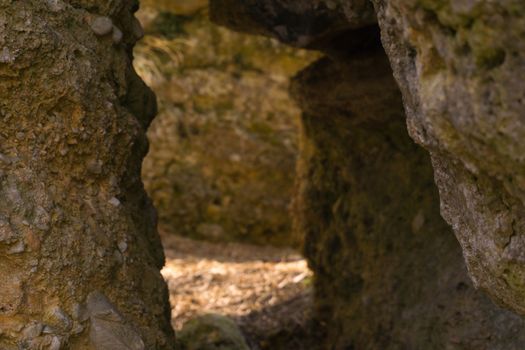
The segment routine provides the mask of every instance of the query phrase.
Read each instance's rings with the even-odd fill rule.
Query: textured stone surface
[[[296,227],[305,234],[305,252],[315,273],[316,315],[325,337],[319,348],[352,349],[520,349],[525,345],[524,324],[521,318],[494,305],[482,292],[475,289],[469,278],[458,243],[439,213],[439,200],[433,179],[431,161],[425,151],[414,144],[407,134],[401,97],[384,53],[369,42],[366,49],[350,37],[360,32],[351,28],[345,31],[346,39],[318,45],[334,59],[322,59],[304,71],[295,79],[292,90],[304,111],[301,156],[296,204]],[[469,106],[459,103],[467,97],[459,92],[478,94],[475,87],[453,79],[429,80],[427,86],[419,85],[419,73],[439,71],[443,63],[426,44],[440,45],[454,32],[439,28],[450,35],[442,37],[430,30],[433,22],[405,2],[381,3],[376,2],[385,42],[405,99],[411,136],[430,148],[433,133],[443,119],[437,114],[432,125],[417,118],[426,118],[420,107],[427,102],[433,108],[476,108],[493,110],[498,106],[482,103],[492,98],[488,90]],[[506,225],[509,212],[498,208],[503,201],[518,214],[521,203],[495,184],[494,178],[477,176],[479,183],[469,188],[463,186],[465,174],[458,163],[432,151],[432,159],[443,199],[442,208],[449,221],[484,225],[483,230]],[[447,74],[476,74],[501,63],[501,54],[480,49],[481,59],[461,67],[461,73],[446,68]],[[454,223],[472,273],[472,229]],[[240,30],[245,25],[266,28],[268,20],[261,20],[254,26],[252,14],[249,19],[231,24]],[[502,287],[493,283],[489,288],[494,296],[518,290],[515,286]],[[434,89],[444,82],[457,86],[450,97]],[[493,89],[508,81],[500,77],[499,83],[484,76],[479,83],[491,82]],[[423,54],[407,44],[408,39],[418,38]],[[410,30],[416,23],[428,37],[418,35]],[[455,2],[454,7],[468,9],[471,2]],[[428,127],[426,139],[420,140],[418,136],[423,127]],[[261,8],[274,6],[274,1],[257,2]],[[481,241],[492,246],[489,236],[477,234]],[[491,258],[483,262],[484,266],[500,256],[484,251]],[[480,153],[479,163],[488,164],[498,158],[483,160]],[[459,141],[453,134],[447,134],[451,143]],[[519,275],[512,275],[514,283],[520,283]],[[487,114],[476,122],[483,126]],[[424,2],[429,6],[448,2]],[[483,271],[486,280],[495,277]],[[512,24],[519,32],[520,21]],[[448,48],[452,58],[457,51]],[[484,45],[484,37],[479,39],[478,45]],[[302,23],[313,20],[307,15]],[[498,132],[493,124],[489,132]],[[510,89],[503,96],[512,96]]]
[[[517,349],[525,345],[525,338],[521,335],[525,324],[518,317],[497,308],[481,292],[474,290],[469,280],[457,241],[439,214],[438,197],[434,186],[430,161],[426,153],[412,142],[406,132],[401,100],[385,59],[382,53],[369,54],[346,61],[342,66],[325,59],[300,74],[294,84],[294,91],[305,110],[303,121],[305,132],[300,173],[297,219],[299,229],[306,234],[305,252],[315,273],[316,309],[319,320],[326,328],[326,348],[417,349],[475,348],[486,349]]]
[[[433,180],[430,160],[425,151],[413,143],[407,134],[400,96],[384,54],[380,52],[357,55],[340,64],[325,59],[308,68],[297,77],[293,85],[294,94],[304,109],[303,124],[304,128],[296,205],[296,227],[305,235],[305,251],[315,275],[315,304],[318,321],[325,334],[321,348],[347,349],[519,349],[525,345],[524,323],[519,317],[500,309],[479,291],[473,288],[465,268],[460,248],[453,234],[439,214],[439,201]]]
[[[214,314],[207,314],[188,321],[183,327],[178,334],[178,341],[181,350],[250,350],[241,331],[234,320],[222,315]]]
[[[98,1],[94,0],[52,1],[31,0],[27,1],[0,1],[0,309],[0,349],[107,349],[99,343],[101,331],[115,339],[124,335],[135,344],[119,347],[123,349],[171,349],[173,342],[166,288],[159,272],[164,260],[155,225],[155,213],[142,187],[139,169],[147,148],[145,131],[155,113],[155,99],[131,67],[130,52],[136,38],[132,33],[134,1]],[[110,325],[98,323],[99,317],[85,315],[87,296],[96,290],[103,294],[119,317]],[[119,28],[124,35],[116,45],[110,35],[100,36],[109,29]],[[92,27],[97,18],[107,18],[105,25],[93,32]],[[118,249],[123,241],[128,246],[124,253]]]
[[[469,271],[475,284],[492,296],[496,301],[521,314],[525,314],[525,238],[523,230],[525,223],[524,141],[523,105],[525,90],[522,83],[525,78],[525,43],[522,39],[525,33],[525,4],[521,1],[405,1],[375,1],[384,43],[406,103],[409,131],[414,139],[430,151],[440,192],[442,214],[453,227],[462,247]]]
[[[253,0],[210,0],[211,20],[236,30],[274,37],[285,43],[295,46],[319,49],[329,49],[333,41],[340,41],[346,30],[369,26],[375,22],[374,12],[370,2],[366,1],[345,2],[329,0],[267,0],[263,1]],[[353,38],[359,40],[363,38]]]
[[[260,244],[297,245],[299,240],[291,236],[291,221],[288,208],[292,195],[296,161],[298,126],[300,111],[288,95],[289,78],[316,58],[317,54],[288,47],[272,39],[236,33],[213,24],[202,14],[184,17],[158,11],[145,5],[139,13],[147,35],[135,49],[135,65],[139,73],[156,92],[159,100],[159,114],[148,131],[151,147],[142,169],[145,186],[158,210],[160,224],[169,231],[196,238],[224,241],[246,241]]]

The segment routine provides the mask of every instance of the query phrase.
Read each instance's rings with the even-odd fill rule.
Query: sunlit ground
[[[162,273],[169,285],[173,327],[180,329],[184,322],[193,317],[207,313],[216,313],[231,316],[244,328],[257,333],[274,331],[286,324],[303,322],[309,310],[311,273],[304,259],[292,250],[233,243],[214,243],[191,240],[170,234],[162,233],[166,253],[167,263]]]

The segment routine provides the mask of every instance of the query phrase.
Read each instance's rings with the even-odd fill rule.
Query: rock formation
[[[525,346],[524,323],[520,317],[499,308],[473,286],[469,279],[460,248],[451,231],[439,214],[439,199],[435,189],[430,158],[407,134],[401,95],[390,70],[387,58],[379,44],[378,28],[370,18],[370,6],[367,2],[299,1],[270,0],[257,2],[229,0],[225,9],[223,1],[211,1],[212,16],[217,22],[248,32],[274,36],[287,43],[322,50],[329,55],[295,77],[292,91],[303,110],[303,131],[296,208],[296,227],[305,235],[305,252],[315,273],[317,320],[327,336],[320,348],[351,349],[439,349],[447,348],[519,349]],[[447,21],[465,19],[448,16],[453,6],[458,11],[472,11],[473,20],[463,25],[469,28],[483,27],[462,35],[483,47],[464,52],[448,42],[454,30],[436,24],[440,15],[429,13],[433,2],[398,2],[376,1],[382,35],[404,98],[411,136],[430,150],[440,192],[443,213],[459,237],[470,272],[476,282],[497,299],[518,312],[519,268],[519,234],[519,207],[516,178],[509,177],[511,184],[497,184],[494,176],[482,176],[482,169],[491,166],[501,174],[516,174],[519,168],[517,161],[505,163],[512,153],[516,158],[520,154],[518,113],[507,115],[521,91],[510,83],[516,78],[496,70],[510,54],[491,49],[497,43],[489,23],[509,16],[518,18],[520,12],[504,14],[503,5],[469,6],[473,2],[451,5],[442,0],[435,9]],[[513,256],[506,255],[516,263],[500,270],[481,271],[506,257],[494,251],[497,242]],[[499,133],[498,111],[512,124],[503,123],[516,138]],[[521,22],[517,20],[506,30],[506,38],[515,37]],[[514,226],[507,236],[499,234],[500,241],[490,239],[493,232]],[[485,133],[458,135],[457,127],[467,133],[482,128]],[[519,68],[519,53],[515,53],[514,66]],[[502,41],[512,47],[519,51],[519,44]],[[450,62],[439,57],[449,54]],[[347,21],[334,23],[343,16]],[[477,239],[486,246],[475,245]],[[478,163],[467,160],[474,156]]]
[[[461,244],[468,269],[475,284],[489,294],[499,303],[521,314],[525,314],[525,262],[523,253],[525,248],[524,224],[525,177],[523,105],[525,94],[522,82],[525,77],[525,2],[512,0],[494,2],[482,1],[375,1],[384,44],[404,96],[410,135],[430,152],[440,193],[442,214],[452,226]]]
[[[290,45],[323,51],[327,55],[295,77],[291,91],[303,109],[300,164],[295,205],[296,228],[306,235],[305,252],[315,273],[317,326],[326,334],[319,348],[358,349],[525,349],[524,321],[520,317],[493,304],[476,286],[498,303],[520,314],[525,314],[524,218],[523,101],[525,4],[520,0],[485,1],[479,0],[347,0],[211,0],[212,18],[237,30],[274,37]],[[0,283],[0,349],[172,349],[174,345],[165,285],[159,274],[164,259],[155,226],[156,216],[140,180],[141,161],[147,150],[146,130],[155,114],[155,98],[133,70],[130,50],[143,32],[133,13],[138,7],[134,0],[38,0],[16,1],[0,0]],[[442,213],[457,235],[462,249],[439,214],[439,200]],[[390,64],[379,42],[379,29]],[[431,154],[414,144],[408,134]],[[439,197],[434,187],[433,175],[439,188]]]
[[[155,212],[143,189],[140,178],[141,161],[147,150],[145,131],[156,112],[155,97],[135,73],[131,64],[131,50],[142,29],[132,14],[137,8],[136,1],[70,0],[0,1],[0,318],[0,349],[172,349],[173,341],[166,287],[159,273],[164,261],[162,249],[155,227]]]
[[[186,0],[171,1],[173,8],[168,12],[158,11],[156,3],[144,3],[137,15],[144,25],[146,35],[136,47],[134,64],[139,73],[158,95],[159,113],[148,131],[151,148],[144,162],[143,175],[145,187],[158,211],[161,230],[195,238],[219,241],[240,241],[264,244],[299,246],[300,239],[292,236],[289,208],[293,190],[298,139],[299,110],[288,94],[289,78],[317,58],[317,54],[283,45],[272,39],[237,33],[210,23],[205,8],[195,14],[183,16],[185,12],[177,4],[188,5],[194,2]]]
[[[525,324],[518,316],[498,308],[482,293],[473,288],[465,268],[460,248],[450,229],[439,215],[439,200],[432,176],[432,169],[428,155],[410,139],[407,133],[401,99],[384,53],[378,50],[353,55],[342,62],[325,58],[301,73],[294,81],[293,92],[303,108],[303,138],[296,204],[296,227],[305,235],[305,253],[315,274],[315,304],[317,320],[325,333],[322,349],[473,349],[516,349],[525,344],[525,338],[522,334]]]

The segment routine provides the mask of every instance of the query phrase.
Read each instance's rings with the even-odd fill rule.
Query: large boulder
[[[453,228],[461,244],[468,269],[475,285],[489,294],[499,303],[521,314],[525,314],[525,169],[525,124],[523,120],[525,65],[525,5],[522,1],[420,1],[416,0],[394,1],[375,2],[385,47],[404,96],[409,132],[413,139],[430,151],[440,193],[442,214]]]
[[[136,2],[126,0],[104,1],[100,0],[50,1],[31,0],[27,1],[0,1],[0,345],[0,349],[172,349],[174,343],[167,289],[159,271],[165,259],[155,225],[155,212],[143,189],[140,179],[140,166],[147,149],[145,131],[156,112],[154,96],[135,73],[131,64],[131,50],[137,38]]]
[[[482,292],[475,289],[468,276],[459,245],[450,229],[439,214],[439,198],[435,187],[430,159],[426,152],[412,141],[407,134],[401,97],[384,52],[379,51],[357,54],[341,63],[325,58],[300,73],[294,80],[292,91],[303,109],[303,135],[296,204],[296,226],[305,236],[305,253],[314,272],[316,318],[325,335],[320,348],[347,349],[518,349],[525,346],[524,322],[517,316],[494,305]]]

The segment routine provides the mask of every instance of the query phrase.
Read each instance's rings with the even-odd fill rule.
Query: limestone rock
[[[130,54],[135,41],[133,31],[135,0],[103,1],[99,0],[51,1],[0,1],[0,201],[0,349],[86,349],[89,339],[87,320],[75,317],[77,308],[95,287],[112,300],[126,321],[142,338],[146,349],[172,349],[174,344],[166,287],[159,271],[163,263],[163,255],[149,201],[140,182],[140,166],[147,149],[145,130],[154,115],[151,93],[134,73]],[[95,29],[99,35],[109,34],[112,22],[121,29],[123,36],[120,46],[93,34],[92,19],[104,18]],[[120,260],[113,257],[119,241],[129,242],[126,256]],[[113,206],[108,201],[118,196],[121,206]],[[28,330],[27,325],[39,325]]]
[[[376,0],[375,4],[386,50],[390,57],[396,78],[403,92],[410,135],[431,153],[436,179],[440,193],[442,214],[453,228],[461,244],[470,274],[476,286],[484,290],[500,304],[525,315],[525,262],[523,252],[525,248],[525,181],[525,151],[523,113],[525,66],[525,42],[521,39],[525,32],[525,4],[520,1],[428,1],[408,0],[395,2]]]
[[[391,349],[444,349],[448,348],[517,349],[525,345],[525,322],[515,315],[499,308],[471,285],[459,246],[451,231],[439,214],[439,201],[433,180],[431,162],[425,151],[413,143],[407,134],[401,98],[384,54],[378,51],[354,56],[342,63],[324,59],[305,70],[295,79],[292,90],[304,110],[302,147],[296,204],[296,228],[305,235],[305,253],[315,274],[315,302],[317,319],[325,334],[320,348]]]
[[[345,39],[315,45],[330,55],[301,72],[293,82],[292,91],[303,111],[301,149],[295,208],[297,229],[306,235],[304,249],[315,275],[316,318],[325,335],[319,348],[347,349],[443,349],[447,348],[518,349],[524,347],[524,321],[518,316],[497,307],[471,284],[460,249],[450,229],[439,215],[439,200],[433,180],[433,164],[440,189],[442,211],[453,224],[476,282],[483,278],[488,291],[514,308],[525,299],[519,296],[521,282],[519,246],[520,208],[518,177],[510,183],[494,181],[497,174],[517,174],[520,153],[518,113],[506,114],[522,92],[513,82],[521,73],[521,41],[509,42],[522,28],[520,5],[513,1],[503,2],[401,1],[375,1],[384,42],[404,98],[411,136],[431,150],[432,165],[427,153],[412,142],[407,133],[402,101],[387,60],[372,30],[367,30],[372,44],[365,46],[352,38],[371,26],[345,28]],[[322,18],[322,10],[286,23],[289,7],[278,7],[275,0],[260,1],[249,9],[232,0],[222,9],[211,7],[217,22],[242,30],[272,35],[266,28],[276,18],[283,18],[279,33],[293,31],[297,23],[315,23],[315,18]],[[363,9],[357,0],[327,5],[330,11],[345,10],[351,24]],[[457,24],[475,32],[469,47],[448,45],[462,37]],[[515,263],[495,274],[502,258],[507,258]],[[513,130],[502,138],[492,137],[505,125]],[[498,35],[503,38],[504,46],[517,52],[502,55]],[[491,240],[487,232],[498,228],[500,240]],[[496,242],[506,248],[506,255],[495,254]],[[311,0],[298,3],[313,7],[318,2]],[[228,11],[235,12],[234,22],[228,22]],[[463,15],[470,12],[480,16],[473,20]],[[493,283],[507,274],[507,283]],[[514,123],[493,124],[504,118]],[[463,167],[476,172],[471,178]],[[509,18],[511,24],[505,24],[500,18]],[[500,140],[490,146],[485,140]],[[516,76],[509,77],[511,66]],[[486,247],[473,245],[477,240]],[[450,10],[460,13],[451,17]]]
[[[87,308],[90,318],[90,339],[91,343],[96,349],[105,350],[117,349],[118,350],[144,350],[145,346],[140,336],[132,327],[128,325],[123,317],[113,304],[108,300],[106,296],[96,290],[88,295],[87,304]]]

